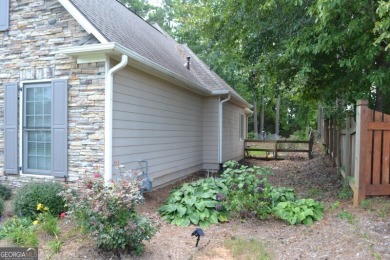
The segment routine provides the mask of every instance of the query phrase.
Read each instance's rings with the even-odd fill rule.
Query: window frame
[[[27,147],[26,149],[27,142],[27,138],[25,135],[25,129],[24,131],[26,109],[25,102],[26,88],[27,90],[28,85],[40,84],[45,85],[43,84],[48,84],[52,89],[52,80],[31,80],[27,81],[20,81],[20,87],[22,91],[19,96],[19,142],[18,140],[19,146],[19,173],[22,175],[44,177],[55,177],[52,175],[53,165],[51,165],[51,169],[47,171],[43,170],[36,170],[27,168]],[[51,106],[51,111],[53,111],[53,99],[52,101]],[[51,134],[51,147],[53,143],[53,138]],[[51,124],[52,126],[52,121]]]

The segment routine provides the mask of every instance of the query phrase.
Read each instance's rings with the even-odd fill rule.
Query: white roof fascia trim
[[[115,43],[108,43],[104,44],[92,44],[88,45],[72,46],[59,48],[59,52],[66,55],[73,56],[79,56],[89,54],[93,52],[107,53],[112,52],[114,51],[115,47]]]
[[[252,105],[249,103],[244,99],[240,96],[234,92],[229,90],[213,90],[212,93],[214,95],[222,95],[231,94],[232,96],[232,100],[234,103],[233,99],[237,102],[234,102],[237,103],[245,107],[252,108]]]
[[[92,25],[88,19],[86,19],[84,15],[71,3],[67,0],[58,0],[63,6],[73,17],[87,32],[91,34],[92,33],[102,44],[108,43],[107,39]]]
[[[219,89],[221,90],[212,90],[212,94],[215,95],[221,95],[228,94],[231,92],[229,90],[225,90]]]
[[[106,44],[93,44],[89,45],[75,46],[60,48],[59,52],[66,55],[75,57],[82,56],[96,52],[102,52],[108,54],[123,54],[128,55],[129,59],[140,63],[148,67],[153,69],[158,72],[161,73],[170,78],[172,78],[185,84],[192,90],[198,93],[209,96],[213,95],[212,91],[206,89],[193,82],[182,77],[166,69],[160,65],[149,60],[138,54],[119,44],[114,42],[111,42]]]

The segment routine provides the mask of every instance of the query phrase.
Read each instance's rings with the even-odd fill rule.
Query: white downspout
[[[231,95],[229,94],[227,98],[219,101],[219,136],[218,145],[219,143],[218,152],[218,162],[221,166],[223,159],[222,153],[223,145],[223,104],[231,99]]]
[[[113,77],[114,73],[122,69],[127,65],[128,61],[128,55],[122,55],[121,62],[112,68],[108,70],[105,80],[105,87],[106,85],[105,94],[105,145],[104,168],[104,179],[106,183],[112,179],[112,169],[113,165],[112,150],[112,134],[113,130],[112,126],[113,120]]]

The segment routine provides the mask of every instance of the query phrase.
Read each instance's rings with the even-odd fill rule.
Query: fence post
[[[337,121],[336,119],[335,126],[335,161],[336,167],[338,171],[339,174],[341,166],[340,152],[341,134],[341,130],[339,126],[337,125]]]
[[[309,144],[308,155],[309,159],[312,159],[313,158],[312,151],[314,140],[314,135],[312,131],[310,135]]]
[[[345,174],[345,178],[349,178],[347,177],[351,176],[351,127],[352,115],[349,113],[348,112],[346,119],[345,139],[343,154],[343,161]]]
[[[330,155],[333,162],[333,158],[333,130],[333,118],[330,118],[329,121],[329,128],[328,126],[329,131],[329,135],[328,144],[329,144],[328,148],[328,152]]]
[[[326,148],[326,152],[328,155],[329,139],[329,121],[328,119],[324,119],[323,132],[323,144],[324,144]]]
[[[356,208],[366,195],[365,184],[365,166],[369,158],[367,158],[367,151],[368,143],[367,145],[368,133],[367,127],[368,125],[368,114],[369,116],[368,101],[366,100],[357,100],[356,125],[356,147],[355,158],[354,188],[353,186],[354,194],[354,199],[353,204]]]
[[[332,161],[333,167],[337,167],[337,155],[338,157],[337,151],[337,147],[338,139],[337,130],[336,119],[334,116],[332,119]]]

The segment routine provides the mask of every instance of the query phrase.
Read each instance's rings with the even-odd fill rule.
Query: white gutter
[[[105,81],[105,144],[104,167],[104,180],[107,182],[111,180],[112,178],[113,159],[112,156],[112,139],[113,107],[113,79],[114,73],[122,69],[127,65],[128,61],[128,55],[122,55],[121,62],[114,67],[108,70],[106,74]]]
[[[223,140],[223,104],[231,99],[231,95],[229,94],[227,98],[223,100],[220,100],[219,105],[219,138],[218,145],[219,143],[218,152],[218,163],[221,164],[222,164],[223,159],[222,152],[223,144],[222,146]]]

